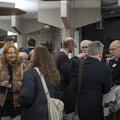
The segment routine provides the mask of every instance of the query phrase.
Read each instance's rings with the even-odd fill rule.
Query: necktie
[[[114,60],[114,64],[117,64],[117,60],[115,58]]]

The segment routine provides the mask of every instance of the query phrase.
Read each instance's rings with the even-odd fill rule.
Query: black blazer
[[[32,47],[30,47],[26,49],[21,52],[26,52],[28,54],[35,48]]]
[[[47,101],[46,97],[41,81],[37,72],[35,71],[37,70],[32,69],[27,71],[24,74],[23,79],[23,83],[19,98],[19,102],[24,109],[24,111],[22,115],[22,120],[48,120],[48,114]],[[47,82],[49,81],[46,80],[49,91],[51,96],[54,97],[55,97],[54,94],[55,96],[55,91],[54,86]]]
[[[103,114],[103,110],[102,105],[103,94],[109,91],[111,87],[110,71],[109,70],[105,64],[100,62],[95,58],[89,57],[87,57],[84,62],[82,77],[82,82],[79,97],[78,113],[79,111],[80,120],[104,120]],[[78,80],[79,62],[80,62],[78,58],[76,57],[75,57],[70,60],[70,61],[66,63],[64,67],[65,69],[64,73],[67,74],[72,74],[72,80],[69,85],[68,89],[66,90],[65,101],[65,111],[68,113],[74,111],[76,98],[78,85]]]
[[[112,77],[112,81],[113,85],[120,85],[120,57],[117,62],[117,66],[116,64],[115,68],[111,68]],[[110,63],[110,68],[112,66],[113,62],[111,60]]]

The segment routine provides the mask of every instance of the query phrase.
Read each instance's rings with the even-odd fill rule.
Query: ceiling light
[[[44,28],[48,28],[46,29],[50,28],[50,25],[46,24],[44,24]]]

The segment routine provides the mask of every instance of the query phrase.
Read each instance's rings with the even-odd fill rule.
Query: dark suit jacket
[[[42,85],[41,80],[39,77],[38,73],[33,69],[29,70],[24,73],[23,79],[23,83],[22,88],[20,93],[19,102],[24,109],[24,111],[22,115],[22,120],[48,120],[48,112],[47,101],[45,93]],[[54,97],[55,93],[55,91],[54,86],[50,84],[47,80],[46,78],[46,82],[51,96]]]
[[[112,81],[113,85],[120,85],[120,57],[117,62],[117,66],[116,64],[115,68],[111,68],[112,77]],[[113,60],[111,60],[110,63],[110,68],[112,66],[113,62]]]
[[[30,47],[26,49],[21,52],[26,52],[28,55],[33,49],[33,47]]]
[[[110,72],[106,65],[100,62],[96,59],[91,57],[87,57],[84,62],[82,77],[81,90],[80,88],[79,101],[78,110],[80,118],[80,120],[104,120],[103,115],[103,111],[102,104],[103,94],[109,91],[111,87]],[[78,58],[77,57],[73,57],[68,63],[66,63],[64,67],[65,69],[64,73],[68,74],[72,74],[72,80],[69,85],[68,89],[66,90],[65,97],[65,111],[68,113],[74,111],[76,98],[78,85],[78,80],[79,62],[80,62]]]

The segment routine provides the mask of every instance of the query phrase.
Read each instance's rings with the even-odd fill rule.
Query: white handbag
[[[9,117],[11,116],[5,116],[0,118],[0,120],[21,120],[21,116],[19,115],[14,118]]]
[[[110,110],[113,112],[117,112],[120,108],[120,85],[115,85],[117,86],[113,86],[109,92],[105,94],[104,93],[103,100],[103,105],[105,106],[107,103],[109,105],[110,103]]]
[[[63,115],[64,120],[80,120],[79,117],[78,113],[76,116],[75,112],[74,112],[67,114]]]
[[[34,67],[34,68],[38,73],[40,77],[44,90],[47,98],[48,104],[48,112],[49,120],[62,120],[63,119],[63,115],[62,115],[64,107],[64,103],[60,100],[55,98],[51,98],[46,84],[43,74],[41,73],[37,67]]]

